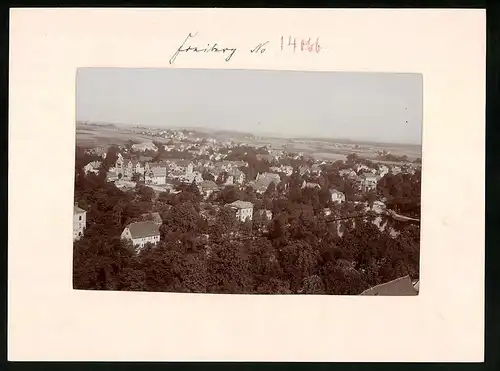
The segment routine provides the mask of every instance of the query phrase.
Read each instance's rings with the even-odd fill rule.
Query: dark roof
[[[253,181],[248,184],[256,191],[260,191],[265,192],[267,189],[270,183],[268,185],[268,183],[261,180],[257,181]]]
[[[237,177],[241,176],[243,173],[241,170],[237,169],[231,169],[228,171],[228,175],[232,176]]]
[[[151,171],[155,177],[164,177],[167,175],[167,171],[166,167],[162,167],[154,166],[155,167],[150,167]]]
[[[86,212],[87,211],[82,209],[76,205],[74,205],[74,214],[77,214]]]
[[[417,291],[414,287],[411,280],[410,276],[405,276],[383,284],[378,285],[364,291],[359,295],[378,296],[412,296],[419,295]]]
[[[342,192],[336,189],[333,188],[329,190],[331,194],[337,193],[339,194],[343,194]]]
[[[142,221],[140,222],[131,223],[127,227],[131,231],[132,238],[141,238],[146,237],[155,236],[160,234],[158,226],[152,221]]]
[[[170,161],[178,166],[186,166],[186,167],[191,164],[191,162],[190,160],[178,159],[173,159],[175,160]]]
[[[199,187],[205,190],[218,190],[218,187],[216,183],[210,180],[204,180],[204,181],[200,183]]]
[[[231,203],[226,204],[225,206],[228,206],[234,208],[241,209],[252,208],[253,210],[253,205],[252,203],[247,201],[238,200]]]

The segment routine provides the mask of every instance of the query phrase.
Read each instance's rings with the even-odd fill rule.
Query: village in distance
[[[106,123],[78,122],[75,165],[75,193],[73,219],[73,285],[75,289],[199,293],[272,294],[397,295],[417,295],[419,290],[421,151],[397,145],[316,139],[265,137],[245,133],[183,129],[150,128]]]

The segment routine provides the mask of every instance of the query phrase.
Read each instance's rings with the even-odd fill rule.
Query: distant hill
[[[228,139],[235,139],[239,140],[248,139],[282,139],[291,142],[299,141],[308,142],[313,142],[331,144],[335,143],[344,144],[349,144],[368,145],[377,147],[408,148],[421,148],[421,145],[417,144],[395,143],[385,143],[366,140],[355,140],[347,138],[325,138],[288,136],[284,135],[267,133],[252,133],[236,130],[220,130],[203,127],[185,127],[187,126],[177,127],[173,126],[167,127],[160,127],[149,125],[140,124],[120,123],[94,122],[77,121],[77,125],[83,125],[114,128],[123,127],[127,127],[133,129],[138,129],[160,131],[177,131],[190,132],[199,137],[212,137]]]

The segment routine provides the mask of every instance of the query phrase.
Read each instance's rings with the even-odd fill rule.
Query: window
[[[80,220],[82,220],[82,216],[80,214],[79,219]]]
[[[78,236],[81,236],[83,234],[80,232],[78,232]]]

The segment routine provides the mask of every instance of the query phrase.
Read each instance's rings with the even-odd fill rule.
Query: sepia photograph
[[[188,69],[79,68],[76,77],[76,128],[73,224],[73,288],[79,290],[99,290],[223,294],[415,296],[419,295],[423,85],[422,74],[403,73]]]

